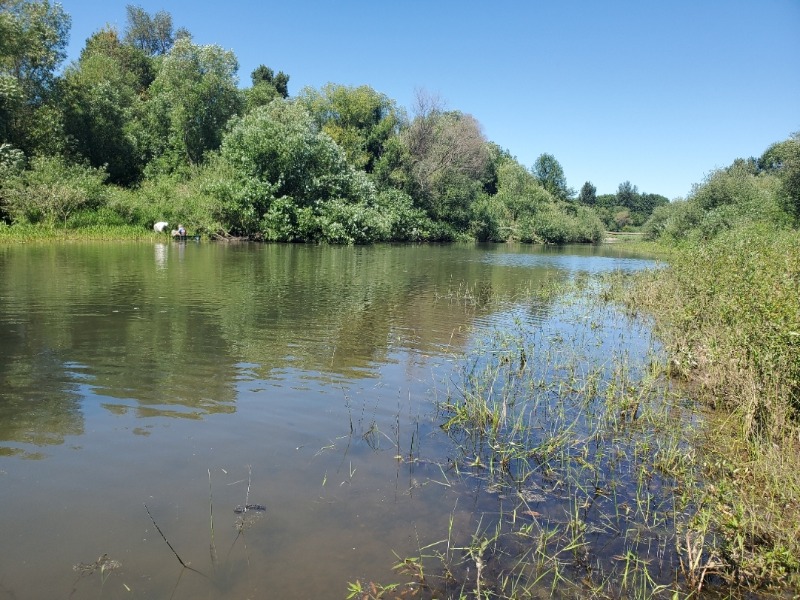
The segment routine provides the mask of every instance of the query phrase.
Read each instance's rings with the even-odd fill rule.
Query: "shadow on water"
[[[655,346],[646,327],[599,304],[587,304],[597,273],[652,266],[651,262],[585,248],[560,250],[507,246],[380,246],[368,248],[192,244],[79,244],[0,249],[0,499],[4,534],[0,543],[0,589],[12,595],[95,597],[344,597],[349,582],[410,581],[419,595],[495,586],[523,554],[530,557],[515,581],[534,589],[587,579],[596,587],[622,575],[625,561],[648,561],[648,570],[628,568],[632,578],[646,572],[658,586],[675,569],[668,547],[674,520],[662,506],[670,472],[648,461],[642,446],[658,441],[648,429],[665,403],[649,367]],[[642,380],[654,383],[638,401],[629,397]],[[666,465],[683,451],[677,444],[661,452]],[[37,514],[35,521],[15,519],[18,514]]]

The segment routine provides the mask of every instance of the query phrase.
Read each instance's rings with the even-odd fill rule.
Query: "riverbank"
[[[18,224],[11,226],[0,223],[0,244],[10,244],[36,242],[110,241],[121,240],[133,241],[140,240],[169,240],[168,235],[164,233],[158,233],[134,225],[95,226],[79,228],[48,227],[40,225],[22,225]]]
[[[800,234],[755,225],[732,230],[710,242],[677,248],[666,270],[641,274],[615,286],[615,295],[632,311],[653,315],[659,336],[668,348],[670,376],[680,380],[696,402],[710,410],[702,447],[701,472],[704,484],[697,492],[697,511],[687,532],[686,560],[697,565],[700,575],[714,575],[734,586],[785,587],[798,593],[800,582],[800,374]]]

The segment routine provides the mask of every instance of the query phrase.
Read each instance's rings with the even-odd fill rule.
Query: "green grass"
[[[96,225],[76,228],[50,227],[39,225],[15,225],[11,226],[0,224],[0,244],[13,244],[37,242],[90,241],[112,241],[117,240],[140,241],[167,241],[168,237],[163,234],[159,234],[140,226],[128,225]]]

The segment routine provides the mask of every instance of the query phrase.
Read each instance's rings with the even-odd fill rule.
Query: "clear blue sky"
[[[307,86],[318,88],[329,82],[353,86],[366,84],[410,110],[417,87],[439,95],[449,108],[472,114],[482,124],[487,138],[507,149],[529,168],[541,153],[552,153],[561,163],[570,186],[577,190],[589,179],[600,193],[612,193],[627,179],[642,191],[683,198],[710,170],[730,164],[737,157],[759,156],[769,145],[800,130],[800,0],[599,0],[531,1],[414,0],[405,2],[296,0],[230,0],[225,2],[202,0],[62,0],[63,7],[73,17],[68,61],[77,57],[87,37],[106,23],[125,29],[125,4],[137,4],[152,14],[162,9],[171,13],[175,26],[189,29],[197,44],[216,44],[234,51],[240,63],[240,85],[248,87],[252,70],[260,64],[288,73],[291,96]]]

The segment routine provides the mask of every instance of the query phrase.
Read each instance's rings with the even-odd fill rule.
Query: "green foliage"
[[[596,188],[589,180],[583,184],[579,193],[577,201],[581,204],[588,206],[594,206],[597,201]]]
[[[329,83],[319,91],[309,88],[304,89],[299,98],[314,118],[321,130],[330,135],[344,151],[350,164],[369,173],[374,172],[376,163],[382,158],[386,143],[398,133],[404,117],[393,101],[368,86],[351,87]]]
[[[177,40],[167,56],[163,58],[159,72],[150,89],[151,98],[148,104],[148,142],[151,146],[150,153],[157,160],[155,170],[169,173],[190,165],[200,164],[207,151],[217,149],[221,142],[224,129],[231,117],[238,113],[242,99],[237,86],[237,75],[238,63],[233,53],[213,45],[195,45],[187,37]]]
[[[100,31],[92,38],[95,42],[88,45],[79,62],[67,69],[63,78],[61,100],[65,121],[64,130],[72,141],[72,150],[88,160],[93,167],[105,166],[111,181],[115,183],[129,184],[139,180],[144,166],[141,159],[142,153],[137,132],[142,128],[140,116],[144,108],[139,95],[142,73],[129,70],[129,64],[137,51],[132,48],[124,48],[116,38],[115,31]]]
[[[127,23],[125,33],[125,43],[150,55],[164,55],[170,50],[174,43],[176,38],[173,28],[172,17],[167,11],[159,11],[152,16],[139,6],[126,5]]]
[[[572,215],[570,210],[562,204],[551,204],[534,214],[521,220],[519,228],[519,239],[524,242],[535,243],[563,244],[570,243],[596,243],[602,240],[605,229],[602,223],[597,216],[591,209],[584,207],[577,207]]]
[[[42,121],[52,120],[53,112],[45,109],[44,104],[51,94],[54,86],[56,69],[64,59],[70,24],[70,19],[60,4],[52,4],[48,1],[6,0],[0,3],[0,141],[9,143],[30,155],[36,152],[46,152],[55,148],[60,151],[65,145],[61,128],[42,127]]]
[[[473,219],[471,227],[476,239],[483,242],[502,242],[510,239],[510,228],[508,224],[511,220],[510,212],[506,204],[497,196],[484,195],[475,202],[472,207]]]
[[[58,157],[35,157],[31,162],[31,169],[7,178],[1,182],[0,196],[5,200],[7,211],[14,222],[31,223],[44,223],[51,227],[59,222],[66,228],[68,218],[78,210],[97,209],[106,202],[106,189],[103,184],[106,178],[104,170],[70,164]]]
[[[763,223],[778,228],[788,227],[794,220],[786,201],[785,181],[775,169],[765,169],[760,173],[744,161],[737,161],[729,167],[712,172],[703,183],[695,186],[687,201],[658,206],[644,227],[646,233],[652,240],[658,237],[675,241],[687,239],[710,240],[723,232],[751,223]]]
[[[301,103],[276,100],[271,103],[235,120],[221,147],[221,158],[226,166],[228,178],[219,180],[213,189],[222,209],[222,220],[230,225],[230,232],[242,235],[253,235],[258,232],[267,239],[285,241],[342,241],[348,243],[362,243],[371,239],[386,239],[391,228],[381,223],[380,215],[373,213],[377,192],[364,173],[356,170],[348,164],[342,151],[326,133],[320,132],[315,122]]]
[[[574,190],[568,187],[562,166],[560,164],[553,155],[545,153],[537,157],[532,170],[534,175],[541,185],[554,197],[563,201],[570,200],[574,195]]]
[[[780,180],[782,188],[780,195],[779,202],[783,210],[791,216],[795,226],[800,226],[800,133],[795,133],[787,140],[771,145],[758,161],[760,168],[766,172],[776,175]]]

